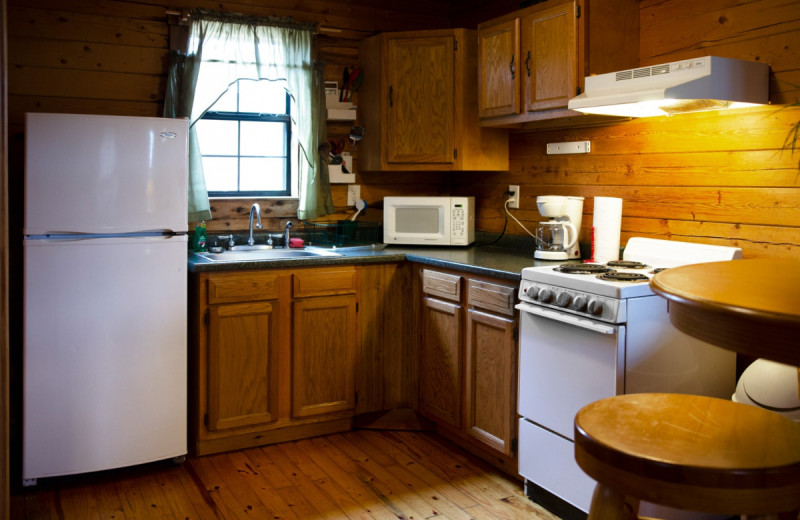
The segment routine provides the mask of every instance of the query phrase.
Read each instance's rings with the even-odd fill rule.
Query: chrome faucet
[[[285,224],[284,239],[284,247],[289,249],[290,245],[290,228],[292,227],[293,223],[292,221],[287,221],[286,226]]]
[[[254,212],[257,217],[257,229],[262,229],[262,224],[260,212],[260,207],[258,203],[254,203],[250,208],[249,221],[249,232],[248,245],[252,246],[255,242],[253,236],[253,222]]]

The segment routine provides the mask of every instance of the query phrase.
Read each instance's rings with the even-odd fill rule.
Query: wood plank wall
[[[770,63],[770,97],[773,107],[637,120],[603,127],[513,134],[510,144],[511,170],[506,174],[464,174],[452,177],[453,192],[478,195],[478,229],[500,231],[503,225],[503,193],[509,184],[521,185],[521,209],[514,214],[526,225],[542,220],[536,209],[535,196],[548,194],[585,196],[582,241],[590,240],[594,196],[623,198],[622,245],[631,235],[742,247],[745,257],[800,257],[800,151],[794,155],[781,149],[790,126],[800,119],[800,108],[783,109],[784,104],[800,100],[800,1],[766,0],[697,2],[692,0],[641,0],[641,35],[640,62],[643,66],[712,54]],[[547,156],[546,143],[591,140],[591,155]],[[511,220],[508,231],[515,234],[526,234]]]
[[[9,42],[9,81],[10,131],[12,135],[12,193],[22,193],[22,135],[25,111],[41,111],[151,116],[161,116],[163,105],[170,29],[165,11],[197,7],[263,16],[278,16],[319,23],[318,57],[327,63],[326,79],[341,82],[342,68],[358,65],[357,49],[359,40],[378,32],[450,27],[453,2],[443,0],[413,0],[404,2],[382,3],[366,0],[314,0],[300,3],[289,0],[222,0],[86,0],[71,2],[56,0],[8,0]],[[243,200],[211,201],[214,220],[208,223],[210,230],[245,230],[251,199]],[[265,228],[278,230],[287,218],[296,216],[296,202],[283,200],[269,201],[261,200]],[[347,137],[352,123],[331,123],[329,137]],[[334,200],[338,207],[346,203],[346,186],[335,186]],[[22,202],[11,208],[20,214]],[[14,225],[22,226],[19,215]]]
[[[779,152],[788,128],[800,115],[797,109],[778,111],[776,106],[729,114],[691,115],[636,121],[588,129],[514,133],[510,143],[511,171],[499,174],[389,173],[358,174],[363,196],[371,204],[390,194],[475,194],[478,198],[478,229],[493,231],[503,229],[502,194],[507,184],[521,184],[522,208],[516,215],[531,226],[540,218],[534,207],[537,194],[565,194],[586,196],[583,240],[588,240],[594,195],[623,197],[623,239],[635,235],[740,245],[748,256],[796,256],[799,247],[797,155]],[[9,109],[11,140],[10,206],[12,224],[21,225],[21,136],[24,111],[159,115],[162,107],[169,31],[165,9],[200,7],[320,22],[319,56],[329,64],[325,75],[332,80],[340,79],[342,67],[357,65],[357,42],[375,32],[455,26],[474,27],[478,22],[514,10],[519,2],[450,2],[438,0],[376,4],[367,0],[313,0],[300,5],[289,0],[272,0],[267,8],[257,0],[85,0],[77,3],[54,0],[9,0]],[[800,90],[800,2],[783,0],[717,0],[708,3],[685,0],[641,0],[641,63],[649,64],[710,54],[764,61],[771,65],[771,101],[776,105],[797,101]],[[250,200],[214,201],[211,230],[245,230]],[[267,227],[276,230],[296,212],[295,202],[260,200]],[[546,142],[592,140],[592,155],[549,157],[543,153]],[[346,186],[333,187],[334,203],[345,215]],[[330,137],[347,137],[350,123],[330,123]],[[361,218],[378,221],[381,212],[369,208]],[[525,234],[511,221],[508,232]]]

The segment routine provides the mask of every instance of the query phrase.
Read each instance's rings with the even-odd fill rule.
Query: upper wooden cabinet
[[[446,30],[386,33],[366,39],[360,44],[359,55],[364,73],[363,82],[359,92],[359,120],[367,131],[357,149],[356,160],[360,171],[411,171],[508,170],[508,137],[504,132],[480,127],[477,113],[476,64],[477,36],[475,30]]]
[[[584,76],[638,67],[639,18],[639,4],[637,0],[621,0],[617,2],[604,2],[597,0],[550,0],[480,24],[478,30],[478,99],[481,124],[485,126],[518,126],[525,123],[584,115],[567,109],[568,100],[583,91]]]

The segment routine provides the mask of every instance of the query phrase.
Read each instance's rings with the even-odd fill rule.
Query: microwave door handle
[[[562,322],[567,324],[603,334],[611,335],[617,333],[617,327],[600,323],[594,321],[569,314],[551,310],[524,303],[519,303],[514,307],[518,310],[556,321]]]

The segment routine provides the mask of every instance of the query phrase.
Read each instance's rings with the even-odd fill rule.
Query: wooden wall
[[[595,128],[515,133],[510,141],[511,171],[499,174],[369,173],[357,175],[364,199],[373,204],[387,194],[475,194],[478,198],[478,229],[497,232],[503,227],[502,194],[508,183],[521,185],[522,205],[516,216],[532,226],[540,217],[534,208],[537,194],[565,194],[586,196],[583,241],[588,239],[594,195],[623,197],[623,239],[635,235],[740,245],[748,256],[796,256],[799,245],[797,155],[779,151],[790,125],[800,117],[797,109],[778,111],[780,105],[797,101],[800,90],[800,2],[783,0],[641,0],[641,64],[650,64],[710,54],[764,61],[771,65],[771,107],[734,112],[640,120]],[[375,32],[455,26],[474,27],[478,22],[514,10],[519,2],[510,0],[496,2],[429,0],[377,4],[368,0],[311,0],[307,2],[240,0],[89,0],[70,2],[55,0],[9,0],[9,119],[11,137],[11,192],[12,229],[20,228],[21,138],[24,111],[40,111],[159,115],[162,108],[169,30],[165,10],[196,6],[270,16],[287,16],[320,23],[319,56],[329,64],[325,75],[332,80],[340,79],[342,67],[357,65],[357,42]],[[214,220],[208,223],[210,231],[245,230],[251,199],[212,201]],[[260,201],[267,228],[278,230],[286,219],[295,216],[296,204],[290,201]],[[592,153],[586,156],[545,156],[546,142],[592,140]],[[346,185],[333,186],[334,203],[345,216]],[[330,123],[330,137],[347,137],[350,123]],[[378,221],[381,212],[369,208],[361,218]],[[508,232],[525,234],[511,221]]]
[[[745,257],[800,257],[800,149],[795,155],[781,149],[790,126],[800,119],[800,109],[781,106],[800,100],[800,1],[767,0],[698,2],[691,0],[641,0],[641,62],[642,66],[711,54],[770,63],[770,99],[774,106],[752,109],[637,120],[603,127],[513,134],[510,144],[511,170],[505,174],[463,174],[452,179],[453,192],[478,195],[478,229],[498,231],[503,228],[503,193],[509,184],[521,185],[521,209],[514,214],[528,225],[541,220],[535,205],[536,195],[575,195],[585,197],[582,241],[590,240],[594,196],[622,197],[623,201],[622,245],[631,235],[742,247]],[[587,155],[546,156],[546,143],[590,140],[592,151]],[[511,220],[508,231],[515,234],[526,234]]]
[[[342,68],[358,65],[357,48],[360,39],[379,32],[450,27],[453,2],[443,0],[419,0],[380,3],[368,0],[315,0],[304,2],[285,0],[260,1],[256,0],[87,0],[68,2],[57,0],[8,0],[10,131],[14,138],[12,179],[13,191],[20,193],[22,184],[22,136],[25,111],[42,111],[151,116],[161,116],[163,105],[170,28],[165,11],[195,7],[265,16],[279,16],[320,23],[317,39],[318,57],[327,63],[326,79],[341,81]],[[208,224],[210,230],[245,230],[251,200],[212,201],[213,220]],[[277,230],[287,218],[296,216],[296,201],[261,201],[266,228]],[[352,123],[333,123],[328,130],[331,137],[347,137]],[[347,187],[337,186],[333,189],[335,204],[345,206]],[[472,2],[468,1],[461,6],[469,10]],[[18,203],[13,209],[19,214],[21,207]]]

